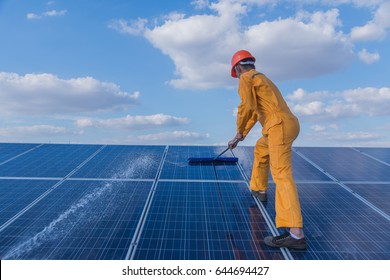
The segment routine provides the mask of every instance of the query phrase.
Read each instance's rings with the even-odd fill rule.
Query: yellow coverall
[[[276,222],[276,227],[297,228],[302,228],[303,224],[297,188],[292,176],[292,144],[298,135],[300,128],[298,119],[293,115],[277,87],[263,74],[253,69],[240,75],[238,91],[241,99],[241,103],[238,107],[237,124],[237,132],[246,137],[249,132],[258,120],[262,126],[262,137],[257,141],[254,151],[254,160],[250,185],[251,190],[263,192],[267,190],[268,184],[268,173],[270,169],[274,181],[276,185],[275,196]]]

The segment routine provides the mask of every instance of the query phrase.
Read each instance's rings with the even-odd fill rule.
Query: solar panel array
[[[390,259],[390,162],[390,148],[294,148],[293,159],[295,177],[300,197],[306,235],[309,243],[307,251],[268,248],[263,242],[264,236],[279,234],[274,224],[275,213],[274,196],[275,186],[270,175],[269,202],[262,203],[253,199],[248,186],[253,160],[253,147],[238,147],[233,154],[240,159],[237,165],[188,165],[187,158],[192,157],[213,157],[221,152],[225,147],[197,146],[135,146],[101,145],[22,144],[0,143],[0,259],[7,259],[174,259],[218,259]]]

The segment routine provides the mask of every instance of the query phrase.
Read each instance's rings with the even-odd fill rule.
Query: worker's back
[[[287,118],[295,117],[292,113],[279,90],[273,82],[269,78],[253,69],[243,74],[241,77],[246,80],[249,78],[252,85],[252,93],[256,99],[256,109],[258,116],[259,121],[265,129],[271,127],[275,124],[280,123],[281,120]]]

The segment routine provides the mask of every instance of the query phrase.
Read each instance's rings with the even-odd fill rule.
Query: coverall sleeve
[[[256,101],[252,93],[252,80],[250,76],[246,75],[241,75],[240,79],[238,91],[240,96],[241,102],[238,107],[237,120],[237,133],[241,133],[245,138],[246,136],[257,121],[256,105]]]
[[[258,120],[257,114],[255,113],[253,113],[251,118],[248,121],[242,134],[244,138],[245,138],[250,131],[257,122]]]

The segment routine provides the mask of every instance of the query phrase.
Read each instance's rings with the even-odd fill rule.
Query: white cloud
[[[162,18],[163,22],[147,26],[147,19],[140,19],[133,21],[117,20],[110,27],[127,34],[144,36],[152,45],[171,58],[175,65],[175,76],[168,83],[177,88],[206,89],[217,87],[234,86],[235,82],[229,75],[231,55],[238,49],[249,49],[257,58],[257,68],[266,73],[273,79],[280,80],[310,78],[338,71],[349,65],[357,56],[354,52],[354,41],[380,40],[385,37],[390,26],[390,2],[381,0],[362,1],[358,0],[302,0],[298,1],[254,0],[221,0],[217,1],[195,0],[190,3],[197,9],[199,14],[185,15],[174,11]],[[271,20],[255,22],[247,25],[246,16],[258,6],[263,12],[265,4],[274,9],[278,5],[285,5],[286,1],[301,8],[296,16],[282,17]],[[347,4],[375,11],[372,20],[354,27],[349,31],[342,31],[343,25],[338,7]],[[368,64],[379,60],[379,54],[365,51],[358,53],[359,58]],[[322,9],[333,7],[329,10],[316,11],[311,13],[303,11],[305,5],[319,4]]]
[[[65,10],[58,11],[56,10],[53,10],[45,12],[41,15],[49,17],[62,16],[66,14],[68,12]]]
[[[61,11],[55,10],[51,10],[39,14],[33,13],[28,13],[26,16],[27,19],[32,20],[36,20],[41,19],[47,17],[53,17],[64,16],[67,12],[67,10],[59,10]]]
[[[129,144],[156,145],[192,145],[195,143],[206,140],[211,136],[207,133],[200,133],[196,132],[186,131],[176,130],[178,131],[166,131],[158,133],[149,134],[141,135],[135,135],[124,137],[119,138],[107,139],[103,141],[99,141],[99,143],[103,142],[109,144]]]
[[[326,12],[317,12],[313,14],[301,13],[295,18],[280,19],[251,26],[244,34],[244,47],[254,51],[253,53],[257,59],[257,69],[264,69],[269,76],[279,80],[315,77],[327,73],[333,72],[342,68],[349,64],[353,58],[352,48],[348,41],[343,34],[336,31],[336,28],[339,24],[337,8]]]
[[[337,131],[339,130],[339,126],[337,124],[331,123],[329,124],[324,125],[322,124],[315,124],[311,126],[310,127],[311,130],[318,133],[322,133],[332,131]]]
[[[351,32],[351,39],[354,41],[372,41],[379,40],[384,38],[386,34],[386,31],[381,27],[374,23],[370,22],[363,26],[359,27],[354,27]]]
[[[189,123],[189,119],[172,116],[168,115],[160,114],[153,114],[155,115],[141,116],[134,116],[128,115],[122,118],[115,118],[102,120],[88,119],[82,119],[76,120],[75,124],[77,127],[84,128],[91,127],[98,128],[121,129],[148,129],[152,127],[165,127],[172,126],[181,125]]]
[[[134,21],[128,21],[124,19],[119,19],[110,21],[108,25],[108,27],[113,29],[121,33],[132,35],[139,35],[144,33],[146,27],[145,27],[148,22],[148,20],[140,18]]]
[[[62,79],[52,74],[31,74],[21,75],[14,73],[0,72],[0,113],[5,114],[40,115],[81,113],[113,110],[127,108],[135,104],[140,96],[140,92],[129,93],[122,91],[119,86],[113,83],[99,81],[91,77],[85,77],[69,79]]]
[[[321,132],[326,130],[326,127],[324,126],[318,125],[314,125],[310,127],[312,128],[311,129],[316,132]]]
[[[64,127],[59,126],[45,125],[33,125],[31,126],[20,126],[0,128],[0,136],[4,139],[25,139],[31,137],[36,138],[42,138],[55,136],[68,135],[74,135],[79,134],[82,132],[70,130]]]
[[[341,133],[339,132],[329,136],[328,138],[329,140],[338,141],[344,141],[348,142],[355,141],[362,141],[360,140],[369,141],[374,141],[379,140],[383,137],[381,135],[370,133],[368,132],[359,131],[355,132],[351,132]]]
[[[34,13],[28,13],[26,16],[26,18],[30,20],[39,19],[41,18],[41,16]]]
[[[368,87],[366,88],[360,88],[347,90],[342,93],[344,100],[349,104],[356,106],[357,113],[362,115],[377,116],[385,116],[390,115],[390,88],[385,87],[381,88]]]
[[[390,28],[390,16],[389,18],[390,10],[390,2],[388,1],[383,2],[376,11],[373,19],[364,25],[352,28],[350,36],[353,41],[373,41],[380,40],[384,39],[387,34],[387,29]]]
[[[390,115],[390,88],[385,87],[379,88],[368,87],[364,88],[349,89],[344,91],[331,93],[332,92],[314,92],[312,93],[306,92],[302,89],[297,90],[286,98],[291,108],[300,119],[306,121],[323,121],[342,118],[347,118],[363,116],[385,116]]]
[[[380,60],[380,56],[378,52],[372,53],[369,52],[365,49],[364,49],[360,51],[358,55],[360,59],[361,60],[366,63],[369,64],[371,64]]]
[[[137,139],[148,142],[171,142],[184,141],[201,140],[206,139],[210,137],[210,135],[206,133],[201,133],[186,131],[169,131],[165,132],[153,134],[143,135],[138,136]]]
[[[275,4],[275,1],[255,1],[221,0],[207,5],[211,13],[187,16],[180,14],[174,17],[170,16],[160,25],[149,27],[128,22],[121,21],[121,27],[115,29],[132,35],[142,33],[150,43],[172,59],[175,65],[177,78],[168,82],[176,88],[193,88],[204,89],[234,85],[234,80],[229,77],[231,55],[238,49],[249,49],[257,58],[257,69],[264,69],[269,76],[279,80],[314,77],[341,69],[350,63],[354,57],[352,44],[348,41],[348,36],[336,30],[341,24],[338,10],[334,9],[324,12],[316,12],[311,14],[307,12],[301,12],[295,17],[283,18],[262,22],[248,26],[243,26],[242,20],[253,5]],[[192,3],[197,7],[205,7],[207,1],[196,1]],[[147,22],[139,19],[138,22]]]
[[[310,102],[303,104],[296,104],[294,107],[294,112],[299,115],[310,116],[323,114],[325,110],[323,107],[324,105],[322,102],[318,101],[312,101],[314,102]]]
[[[190,3],[197,9],[203,9],[209,6],[209,1],[207,0],[194,0]]]
[[[348,129],[338,130],[333,129],[329,126],[323,128],[325,129],[317,130],[312,128],[313,132],[306,131],[302,131],[302,132],[298,139],[301,140],[303,137],[307,143],[312,143],[316,146],[344,146],[348,147],[355,146],[367,146],[365,147],[374,146],[389,146],[388,138],[384,133],[380,134],[368,131],[345,131]]]

